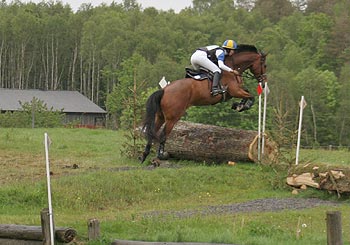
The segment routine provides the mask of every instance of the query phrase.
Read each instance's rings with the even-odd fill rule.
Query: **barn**
[[[31,103],[34,98],[41,101],[46,104],[48,109],[52,108],[54,110],[62,110],[65,115],[64,124],[75,123],[84,127],[101,127],[105,125],[106,116],[107,112],[98,106],[82,94],[76,91],[52,91],[36,90],[4,89],[0,88],[0,109],[2,113],[8,111],[17,111],[22,109],[21,103]]]

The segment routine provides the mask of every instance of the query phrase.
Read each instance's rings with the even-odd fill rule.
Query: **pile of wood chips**
[[[287,178],[287,184],[296,188],[305,189],[308,187],[311,187],[323,190],[334,191],[340,196],[341,193],[350,193],[350,169],[325,166],[321,164],[314,165],[306,164],[307,165],[298,166],[294,167]]]

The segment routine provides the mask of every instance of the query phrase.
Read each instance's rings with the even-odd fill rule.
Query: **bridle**
[[[267,79],[267,74],[263,72],[263,68],[265,65],[266,57],[267,56],[261,53],[259,53],[260,57],[260,74],[259,76],[255,76],[254,74],[254,76],[258,82],[262,84],[263,88],[265,84],[265,80]]]
[[[254,78],[259,82],[257,83],[261,83],[264,88],[266,77],[267,79],[267,74],[263,72],[263,68],[266,60],[266,55],[259,53],[260,59],[260,75],[251,74],[250,72],[246,69],[250,67],[246,67],[246,68],[242,70],[246,70],[242,76],[247,78],[249,79]]]

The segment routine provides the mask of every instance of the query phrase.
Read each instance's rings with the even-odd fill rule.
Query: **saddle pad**
[[[188,68],[184,69],[186,70],[186,78],[192,78],[196,80],[203,80],[207,79],[211,80],[211,75],[206,72],[202,70],[199,71],[191,69],[192,68]]]

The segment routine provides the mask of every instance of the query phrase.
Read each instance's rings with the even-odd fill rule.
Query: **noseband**
[[[264,88],[266,77],[267,79],[267,74],[265,73],[263,73],[263,67],[266,59],[264,58],[266,57],[262,55],[264,54],[259,53],[260,57],[260,75],[255,75],[248,73],[244,72],[245,74],[243,76],[250,79],[253,78],[254,78],[259,82],[257,83],[261,83]],[[251,64],[250,67],[252,66]]]

